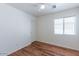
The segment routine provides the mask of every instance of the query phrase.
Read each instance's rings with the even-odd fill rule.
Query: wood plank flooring
[[[79,56],[79,51],[74,50],[70,49],[57,46],[48,44],[46,43],[36,41],[35,40],[32,44],[27,47],[24,47],[24,48],[17,51],[9,55],[10,56]]]

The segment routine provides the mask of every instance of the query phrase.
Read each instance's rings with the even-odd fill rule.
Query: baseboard
[[[8,56],[13,53],[21,49],[23,49],[23,48],[32,44],[32,42],[28,43],[28,44],[21,47],[17,49],[10,52],[11,53],[6,54],[6,56]]]

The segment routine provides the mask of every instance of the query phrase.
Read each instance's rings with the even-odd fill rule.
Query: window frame
[[[62,17],[54,19],[54,34],[57,35],[76,35],[76,21],[77,17],[75,16],[68,16],[66,17]],[[64,27],[65,23],[64,20],[65,18],[69,18],[70,17],[75,17],[74,29],[74,34],[65,34],[64,32],[65,30],[65,25]],[[58,19],[63,19],[63,33],[61,34],[59,34],[55,33],[55,20]]]

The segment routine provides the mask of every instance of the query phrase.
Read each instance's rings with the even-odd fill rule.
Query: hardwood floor
[[[24,48],[9,55],[10,56],[79,56],[79,51],[74,50],[70,49],[57,46],[48,44],[46,43],[36,41],[34,42],[30,45],[28,47],[24,47]]]

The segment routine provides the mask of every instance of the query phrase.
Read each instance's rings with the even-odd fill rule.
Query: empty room
[[[0,56],[79,56],[79,3],[0,3]]]

